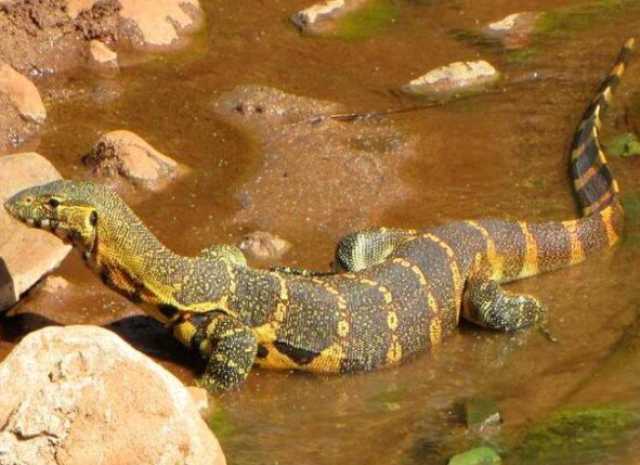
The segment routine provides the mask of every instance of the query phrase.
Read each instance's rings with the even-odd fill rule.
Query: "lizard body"
[[[196,349],[209,361],[201,382],[210,389],[229,389],[242,383],[253,365],[279,369],[296,369],[322,373],[338,373],[366,370],[393,365],[414,354],[438,344],[457,327],[461,316],[489,328],[510,331],[541,323],[542,306],[533,296],[512,294],[501,289],[500,284],[582,262],[590,256],[617,243],[623,230],[623,211],[617,197],[618,187],[609,170],[598,139],[599,114],[607,105],[634,44],[630,39],[587,109],[576,132],[571,151],[571,175],[583,217],[561,222],[529,223],[494,219],[456,222],[425,231],[380,229],[358,233],[342,241],[338,259],[348,271],[315,275],[307,271],[253,269],[247,266],[240,252],[229,246],[215,246],[194,257],[179,256],[164,246],[117,195],[105,187],[88,182],[59,181],[21,191],[4,204],[11,214],[33,226],[49,229],[75,245],[104,282],[144,308],[170,328],[174,336],[186,346]]]

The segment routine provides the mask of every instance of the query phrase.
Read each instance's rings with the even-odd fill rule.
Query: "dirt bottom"
[[[0,43],[0,59],[9,64],[22,73],[32,77],[40,77],[74,67],[87,58],[87,42],[96,39],[109,43],[116,40],[118,33],[118,13],[120,6],[116,0],[104,0],[96,3],[91,9],[79,12],[75,18],[70,16],[68,2],[64,0],[43,0],[5,3],[0,8],[0,33],[4,39]]]

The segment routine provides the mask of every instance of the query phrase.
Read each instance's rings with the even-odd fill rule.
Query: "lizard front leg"
[[[198,314],[174,326],[174,334],[179,339],[196,349],[207,361],[207,365],[198,383],[210,392],[223,391],[238,387],[247,377],[255,360],[257,349],[257,341],[253,331],[250,327],[233,317],[221,312],[215,311],[203,315]]]

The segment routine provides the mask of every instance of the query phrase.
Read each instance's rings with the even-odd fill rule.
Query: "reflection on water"
[[[640,15],[634,2],[595,2],[608,8],[606,14],[590,14],[558,22],[560,28],[519,54],[463,39],[452,31],[469,30],[520,10],[570,11],[583,3],[557,0],[441,1],[396,0],[396,20],[372,37],[349,41],[303,37],[284,20],[292,12],[308,5],[306,0],[228,3],[222,0],[207,0],[208,27],[191,49],[122,70],[116,79],[104,79],[83,72],[46,81],[50,118],[39,148],[68,177],[81,177],[80,158],[103,131],[121,128],[133,130],[159,149],[194,169],[192,175],[159,196],[132,192],[128,198],[154,232],[179,253],[194,253],[214,242],[237,241],[248,227],[231,221],[240,207],[234,193],[238,185],[255,174],[260,165],[260,150],[249,138],[217,120],[210,108],[212,100],[238,84],[255,83],[271,85],[292,93],[341,102],[352,111],[381,110],[415,103],[390,91],[427,70],[450,62],[481,57],[489,60],[506,74],[505,91],[483,95],[423,111],[396,114],[393,119],[406,134],[420,134],[419,156],[402,169],[416,193],[383,214],[386,226],[425,227],[456,219],[492,216],[537,220],[563,219],[576,214],[567,179],[567,149],[572,131],[588,99],[625,39],[640,30]],[[432,354],[424,354],[398,368],[369,374],[329,378],[255,371],[244,388],[215,399],[216,411],[211,421],[231,464],[439,464],[452,454],[477,444],[479,439],[466,431],[454,405],[474,395],[495,399],[505,420],[496,446],[507,452],[524,430],[561,407],[615,403],[636,409],[640,392],[637,341],[640,302],[637,194],[640,190],[640,161],[615,159],[610,162],[624,194],[630,215],[624,245],[582,266],[515,283],[511,289],[533,293],[548,305],[550,326],[560,342],[554,345],[535,332],[505,336],[465,326]],[[34,293],[16,312],[33,312],[59,323],[110,324],[186,381],[193,381],[192,360],[165,339],[162,329],[134,318],[140,310],[102,287],[74,254],[59,272],[73,283],[75,291],[57,297]],[[640,92],[640,59],[636,59],[620,87],[616,105],[605,120],[604,135],[629,131],[628,122],[639,110],[630,104]],[[309,237],[289,237],[296,246],[288,262],[318,269],[329,263],[337,235],[333,230]],[[640,447],[632,443],[605,451],[596,463],[629,463]],[[0,340],[0,349],[5,355],[12,343]]]

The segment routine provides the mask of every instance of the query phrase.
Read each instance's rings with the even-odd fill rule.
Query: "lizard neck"
[[[157,238],[127,206],[100,213],[94,240],[90,250],[85,250],[83,255],[88,263],[100,276],[106,284],[134,302],[146,302],[156,307],[165,308],[165,313],[175,313],[179,310],[188,311],[200,311],[213,308],[227,309],[224,296],[228,289],[231,276],[229,264],[224,260],[209,260],[197,257],[184,257],[176,254],[161,243]],[[153,316],[161,320],[166,319],[154,313]]]

